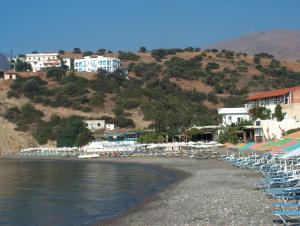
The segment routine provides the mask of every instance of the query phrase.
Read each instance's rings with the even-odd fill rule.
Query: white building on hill
[[[100,69],[102,69],[112,73],[113,72],[117,70],[117,69],[121,67],[121,64],[120,59],[101,56],[87,56],[82,59],[75,59],[74,62],[74,68],[76,71],[95,72]]]
[[[98,130],[105,129],[105,120],[86,120],[83,122],[85,122],[88,129],[92,131]]]
[[[34,72],[40,71],[45,68],[50,67],[59,67],[61,64],[60,60],[58,56],[58,53],[35,53],[31,54],[26,54],[26,57],[25,61],[30,64],[31,64],[33,71]]]
[[[224,126],[234,124],[232,123],[236,124],[243,120],[250,120],[250,116],[248,112],[248,109],[244,107],[240,107],[242,108],[219,108],[218,110],[218,114],[221,115],[222,119],[222,125]]]
[[[84,122],[86,123],[86,127],[93,132],[97,130],[114,130],[115,128],[115,124],[111,123],[106,123],[106,121],[104,120],[93,119],[89,120],[85,120]]]

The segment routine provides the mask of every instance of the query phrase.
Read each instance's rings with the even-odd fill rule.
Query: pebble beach
[[[176,183],[137,206],[128,211],[128,213],[118,218],[97,224],[99,225],[273,225],[272,208],[272,200],[266,197],[262,191],[256,189],[255,184],[260,174],[254,170],[240,169],[218,160],[201,160],[154,158],[128,158],[124,159],[113,159],[108,161],[134,162],[148,164],[153,164],[182,172],[183,177]]]

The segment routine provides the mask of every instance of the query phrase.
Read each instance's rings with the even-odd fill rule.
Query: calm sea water
[[[175,173],[162,170],[155,167],[136,164],[131,164],[72,161],[25,161],[23,162],[4,162],[0,163],[0,225],[44,225],[91,225],[102,220],[118,216],[153,193],[158,191],[177,179]]]

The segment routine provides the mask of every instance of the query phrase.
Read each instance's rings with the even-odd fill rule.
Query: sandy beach
[[[126,159],[114,159],[109,161],[134,162],[149,164],[156,164],[168,168],[179,170],[185,172],[188,176],[148,200],[143,204],[129,210],[128,213],[118,218],[98,225],[273,225],[272,209],[271,207],[273,200],[267,198],[263,192],[255,189],[255,184],[260,175],[256,171],[244,169],[240,169],[218,160],[200,160],[177,159],[155,158],[128,158]]]

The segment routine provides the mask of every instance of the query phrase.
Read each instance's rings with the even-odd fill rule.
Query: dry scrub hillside
[[[281,80],[263,71],[268,69],[273,62],[273,59],[261,57],[259,64],[254,62],[255,60],[253,56],[243,53],[234,53],[234,57],[226,57],[227,52],[207,50],[203,51],[191,52],[185,51],[167,55],[159,60],[155,59],[149,52],[145,53],[133,53],[139,57],[134,60],[122,60],[123,67],[134,68],[141,64],[147,64],[160,65],[160,69],[153,78],[138,74],[138,69],[133,69],[129,71],[129,80],[125,82],[127,86],[120,85],[121,89],[117,92],[106,92],[101,106],[94,106],[87,111],[62,106],[50,107],[50,105],[35,102],[27,98],[23,95],[19,98],[7,98],[7,94],[12,83],[11,81],[0,81],[0,115],[4,114],[6,110],[12,107],[20,107],[29,101],[38,110],[44,113],[43,120],[48,121],[53,114],[63,117],[75,115],[87,118],[116,117],[116,107],[121,104],[132,104],[131,108],[125,108],[123,114],[134,121],[135,129],[143,129],[154,123],[153,118],[149,117],[152,113],[156,113],[156,106],[167,104],[170,110],[172,104],[184,106],[186,111],[198,117],[197,114],[204,114],[205,121],[209,121],[210,114],[216,115],[215,109],[225,106],[232,100],[231,97],[242,98],[246,95],[262,90],[275,88],[272,86],[267,86],[274,80],[281,82]],[[19,132],[14,130],[15,126],[0,116],[0,142],[1,146],[0,151],[17,151],[23,147],[28,147],[37,144],[29,133]],[[198,59],[196,67],[193,72],[201,73],[190,77],[188,73],[190,68],[184,68],[181,63],[176,62],[171,67],[168,63],[174,61],[174,57],[185,60],[182,64]],[[289,70],[296,72],[300,72],[300,62],[291,60],[282,60],[280,63],[280,70],[285,67]],[[63,86],[59,82],[46,78],[45,73],[35,74],[47,82],[47,89],[55,90]],[[76,72],[76,77],[86,78],[91,84],[96,78],[95,73],[90,73]],[[147,96],[130,96],[127,92],[140,88],[142,92],[148,92]],[[74,54],[70,52],[66,52],[62,57],[70,57],[76,59],[83,57],[79,54]],[[97,91],[93,90],[88,86],[88,90],[87,97],[92,97]],[[105,53],[104,56],[114,57],[118,57],[119,53]],[[180,108],[176,107],[176,117],[189,117],[184,115],[180,115]],[[143,66],[143,70],[156,71],[155,66],[148,68]],[[163,90],[158,83],[159,90],[155,84],[159,79],[162,82]],[[126,99],[122,97],[123,92],[127,93],[130,103]],[[22,77],[32,76],[32,73],[21,73]],[[176,87],[180,87],[181,89],[176,97]],[[292,84],[297,85],[294,76],[292,82]],[[168,120],[168,116],[164,116],[161,120]],[[155,96],[157,92],[162,96],[160,101],[160,97]],[[137,87],[140,80],[142,82],[141,87]],[[180,70],[174,73],[173,68]],[[145,118],[145,114],[149,114],[147,120]],[[200,108],[207,108],[202,112]],[[257,66],[261,65],[263,70]],[[195,110],[198,106],[200,109]],[[189,105],[193,105],[190,109]]]

